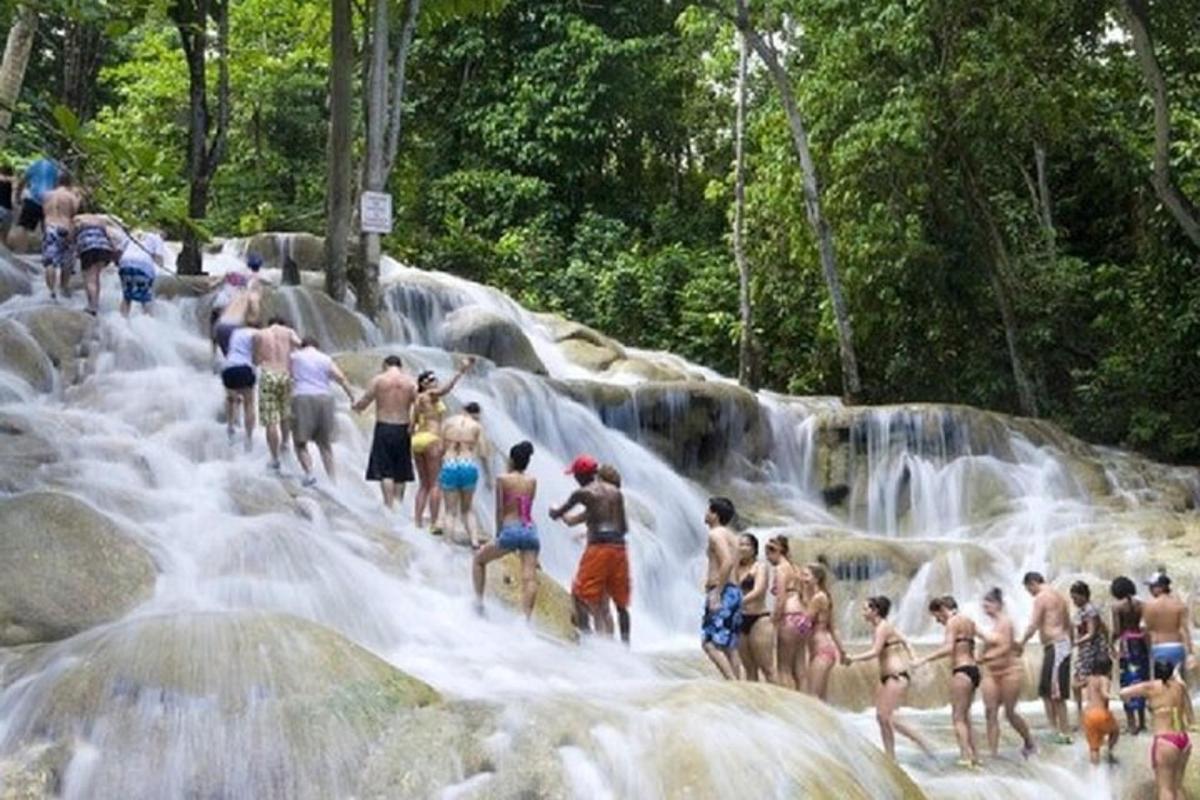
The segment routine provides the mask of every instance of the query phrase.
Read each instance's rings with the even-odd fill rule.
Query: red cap
[[[597,472],[598,468],[598,463],[591,455],[582,454],[577,456],[568,468],[564,472],[564,474],[579,475],[593,474]]]

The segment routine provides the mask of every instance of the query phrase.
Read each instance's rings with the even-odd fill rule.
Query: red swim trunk
[[[589,605],[597,605],[609,597],[621,608],[628,608],[630,601],[630,580],[626,546],[609,544],[590,544],[586,548],[580,560],[572,587],[572,594]]]

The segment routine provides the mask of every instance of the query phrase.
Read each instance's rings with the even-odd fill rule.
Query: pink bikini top
[[[518,511],[518,515],[522,523],[527,525],[532,524],[532,496],[525,494],[515,494],[509,495],[506,490],[504,495],[505,505],[511,500],[516,500]]]

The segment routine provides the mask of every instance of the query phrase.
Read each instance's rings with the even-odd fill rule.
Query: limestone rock
[[[560,348],[567,359],[573,363],[593,371],[599,372],[603,371],[616,361],[622,357],[621,352],[617,350],[597,345],[582,339],[568,339],[559,343]]]
[[[17,258],[4,246],[0,244],[0,304],[17,294],[32,294],[33,274],[31,269]]]
[[[686,471],[720,467],[731,453],[753,462],[765,457],[769,443],[769,433],[762,410],[753,394],[735,384],[710,382],[648,383],[632,388],[642,439],[663,455],[678,469]]]
[[[48,305],[23,310],[14,314],[14,318],[22,323],[61,375],[65,386],[75,382],[79,376],[78,359],[85,349],[85,338],[95,321],[84,312],[61,306]]]
[[[482,356],[502,367],[510,367],[538,374],[546,375],[547,371],[524,332],[512,321],[477,304],[457,309],[446,317],[441,327],[441,336],[445,349]]]
[[[0,417],[0,491],[15,493],[30,488],[34,475],[41,466],[54,463],[58,458],[58,452],[51,442],[29,418],[16,414],[2,413]]]
[[[683,371],[668,364],[639,357],[629,357],[616,359],[609,366],[607,372],[615,376],[628,376],[651,382],[680,382],[688,380],[688,375]]]
[[[165,299],[190,298],[198,298],[203,296],[211,290],[214,279],[208,275],[178,275],[160,271],[155,278],[154,291],[156,298]]]
[[[54,366],[43,351],[38,343],[21,324],[9,319],[1,319],[0,324],[0,367],[16,375],[36,391],[41,392],[50,392],[54,385]]]
[[[271,269],[282,269],[288,259],[292,260],[301,272],[318,272],[324,270],[324,238],[309,233],[269,232],[253,235],[246,243],[246,253],[256,253],[264,259],[264,267]]]
[[[61,639],[119,617],[151,594],[156,570],[147,552],[121,533],[115,522],[72,496],[53,492],[35,492],[0,501],[0,646]]]
[[[271,316],[280,315],[302,336],[312,336],[316,338],[321,349],[327,352],[339,350],[356,350],[375,343],[379,337],[367,320],[345,306],[336,302],[323,292],[303,287],[266,288],[262,302],[262,319],[264,324]]]
[[[537,574],[538,588],[532,619],[539,629],[563,641],[578,642],[578,632],[572,622],[573,602],[569,592],[539,569]],[[521,613],[521,573],[519,557],[515,554],[510,554],[488,565],[488,594],[497,598],[516,612]]]

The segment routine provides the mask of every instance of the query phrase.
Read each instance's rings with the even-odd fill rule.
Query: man
[[[121,314],[128,318],[133,301],[141,304],[144,312],[148,313],[150,304],[153,300],[153,287],[158,268],[163,267],[166,250],[164,241],[158,233],[151,231],[138,231],[127,237],[118,261],[118,270],[122,288]]]
[[[1071,672],[1070,661],[1073,631],[1070,622],[1069,601],[1045,583],[1044,577],[1039,572],[1027,572],[1023,579],[1023,585],[1034,598],[1033,617],[1018,645],[1022,648],[1037,632],[1044,649],[1039,690],[1049,724],[1057,730],[1056,741],[1061,744],[1070,744],[1067,698],[1071,695]]]
[[[224,353],[228,350],[229,337],[233,330],[249,321],[259,319],[261,300],[261,278],[257,275],[262,265],[262,258],[252,252],[247,258],[247,265],[250,271],[249,276],[239,271],[230,271],[221,280],[221,287],[214,299],[213,306],[210,316],[210,324],[213,343]]]
[[[270,470],[280,471],[280,453],[287,445],[291,413],[292,391],[292,380],[290,372],[290,360],[292,352],[301,345],[301,339],[285,320],[277,316],[268,320],[268,326],[255,334],[254,347],[254,362],[259,368],[258,384],[259,392],[259,418],[264,428],[270,456]]]
[[[60,287],[64,296],[69,296],[69,282],[74,265],[74,251],[72,245],[73,222],[81,203],[81,198],[69,174],[64,173],[59,177],[57,186],[43,194],[37,206],[37,221],[43,223],[42,253],[46,284],[53,300],[57,298],[56,287]],[[24,227],[28,206],[22,209],[22,221],[18,227]]]
[[[16,226],[11,228],[9,234],[9,246],[16,252],[24,252],[28,249],[29,235],[46,221],[44,206],[46,196],[59,185],[62,171],[56,163],[46,158],[39,158],[28,166],[13,195],[13,199],[20,199],[21,205]],[[74,211],[64,216],[68,219],[74,215]]]
[[[290,355],[290,362],[293,390],[292,408],[293,432],[297,455],[305,474],[301,484],[307,488],[316,484],[311,457],[307,449],[308,441],[316,442],[327,475],[332,483],[336,481],[332,449],[335,420],[333,398],[329,391],[331,379],[339,384],[353,405],[354,398],[346,377],[331,358],[319,350],[315,339],[307,337],[302,340],[300,349]]]
[[[737,647],[737,636],[742,620],[741,610],[742,594],[732,577],[737,560],[738,538],[728,527],[735,515],[735,506],[728,498],[716,497],[710,499],[704,521],[708,528],[707,547],[707,571],[705,585],[705,602],[702,618],[702,648],[726,680],[736,680],[734,655]]]
[[[104,268],[116,259],[119,249],[116,243],[125,238],[124,233],[109,216],[97,214],[77,214],[72,221],[72,236],[83,274],[87,303],[85,310],[94,317],[99,312],[100,276]]]
[[[389,511],[394,508],[397,498],[403,501],[407,482],[414,480],[410,430],[409,425],[417,392],[416,380],[404,370],[400,356],[390,355],[384,359],[382,371],[370,381],[365,392],[353,406],[353,411],[361,413],[374,402],[376,419],[370,456],[366,473],[366,481],[380,481],[383,502]]]
[[[587,528],[587,543],[571,588],[575,606],[575,624],[583,632],[589,629],[588,616],[596,618],[599,633],[612,637],[612,621],[606,605],[610,599],[616,604],[621,639],[628,645],[630,638],[631,622],[629,610],[631,596],[629,570],[626,548],[627,522],[622,492],[617,486],[597,479],[598,462],[587,454],[577,457],[565,472],[574,476],[580,488],[573,492],[562,506],[549,510],[550,519],[560,519],[577,505],[583,506],[583,520]]]
[[[1152,665],[1157,662],[1169,663],[1177,668],[1180,679],[1185,679],[1186,670],[1194,654],[1188,609],[1185,603],[1171,593],[1171,578],[1160,569],[1147,583],[1152,597],[1143,605],[1143,620],[1151,644],[1150,659]]]
[[[481,464],[488,486],[492,483],[488,469],[488,447],[479,420],[481,409],[477,402],[468,402],[462,412],[446,419],[442,424],[441,433],[445,456],[439,476],[439,484],[443,495],[442,518],[435,522],[433,533],[453,533],[457,522],[467,534],[472,548],[478,549],[482,544],[472,507],[475,490],[479,481]]]

